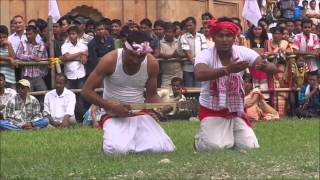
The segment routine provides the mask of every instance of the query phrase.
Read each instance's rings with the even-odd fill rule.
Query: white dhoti
[[[228,119],[220,117],[206,117],[201,121],[201,125],[199,130],[195,137],[195,145],[196,149],[200,151],[207,150],[218,150],[230,148],[243,149],[250,149],[259,148],[258,141],[252,128],[248,126],[244,120],[238,117],[232,118],[233,119]]]
[[[103,149],[104,153],[111,154],[124,154],[129,153],[152,152],[172,152],[175,150],[175,146],[169,137],[157,122],[149,115],[145,114],[132,117],[120,118],[111,118],[106,120],[103,125],[103,133],[104,131],[103,140]]]

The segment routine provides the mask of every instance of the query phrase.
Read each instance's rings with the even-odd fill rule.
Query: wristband
[[[230,74],[228,70],[227,71],[227,67],[223,67],[223,71],[225,76],[229,75]]]

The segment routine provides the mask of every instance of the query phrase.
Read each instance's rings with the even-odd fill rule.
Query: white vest
[[[116,99],[124,103],[143,103],[145,99],[143,95],[145,86],[148,79],[147,64],[147,55],[141,64],[139,71],[133,75],[126,74],[123,70],[123,64],[122,55],[123,49],[117,49],[117,61],[115,70],[113,74],[104,78],[104,84],[103,99]]]

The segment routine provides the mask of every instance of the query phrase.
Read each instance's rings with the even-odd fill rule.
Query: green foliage
[[[272,122],[255,123],[255,130],[261,147],[259,150],[245,151],[228,150],[213,152],[194,152],[192,145],[194,136],[199,126],[197,122],[180,121],[166,122],[161,124],[177,146],[177,152],[166,154],[139,154],[108,156],[101,153],[102,131],[83,127],[71,129],[46,129],[37,131],[19,132],[0,132],[1,166],[0,179],[228,179],[232,178],[249,179],[265,179],[269,178],[276,179],[282,178],[289,179],[319,179],[319,120],[309,120],[301,121],[296,119],[292,120],[287,119],[282,121]],[[170,159],[170,163],[159,163],[164,158]]]

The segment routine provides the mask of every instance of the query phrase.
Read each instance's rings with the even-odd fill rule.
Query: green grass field
[[[319,120],[307,120],[287,119],[276,122],[255,123],[254,128],[261,146],[260,150],[246,151],[227,150],[214,152],[194,152],[192,147],[193,139],[199,125],[195,122],[181,121],[161,123],[177,147],[177,151],[169,154],[138,154],[110,156],[101,153],[102,131],[83,127],[71,129],[46,129],[38,131],[18,132],[0,132],[1,148],[1,166],[0,179],[101,179],[226,179],[269,179],[277,179],[281,178],[288,179],[319,179]],[[169,159],[171,163],[158,163],[165,158]]]

